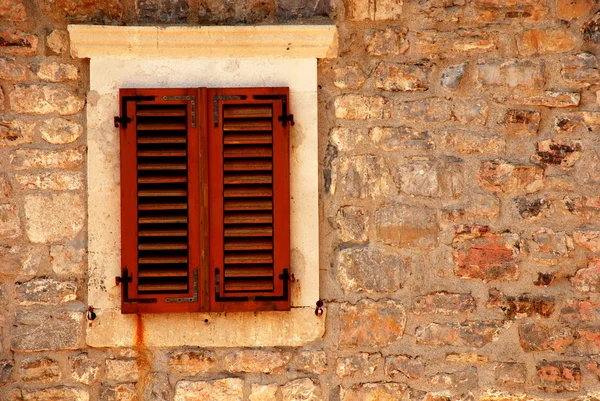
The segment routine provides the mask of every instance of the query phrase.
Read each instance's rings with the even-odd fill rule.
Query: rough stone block
[[[541,190],[543,186],[543,181],[544,171],[541,167],[532,165],[522,165],[512,164],[502,160],[495,160],[491,161],[483,162],[480,169],[478,178],[481,185],[495,192],[514,193],[518,192],[531,193]]]
[[[100,364],[89,356],[86,352],[80,354],[69,356],[69,362],[71,377],[78,382],[87,385],[91,385],[97,381],[99,376]]]
[[[365,376],[374,376],[379,374],[380,367],[383,365],[383,359],[380,353],[371,354],[367,353],[358,353],[350,356],[337,358],[336,365],[336,375],[341,378],[349,376],[354,376],[358,375]]]
[[[407,38],[408,29],[395,26],[391,26],[384,29],[376,30],[366,30],[364,36],[367,54],[374,56],[397,55],[406,53],[410,46],[409,42]]]
[[[553,108],[559,108],[574,107],[579,105],[582,96],[579,93],[573,92],[546,91],[542,94],[536,95],[528,95],[521,93],[514,94],[509,96],[494,96],[495,101],[502,104],[509,104],[531,106],[543,106]]]
[[[460,227],[452,243],[455,267],[454,271],[457,276],[467,279],[481,279],[485,281],[496,280],[510,281],[518,279],[519,269],[515,259],[520,254],[521,243],[519,235],[511,233],[493,233],[489,231],[489,227],[481,226],[469,227]]]
[[[0,0],[0,20],[15,22],[25,21],[27,17],[27,8],[22,0]]]
[[[446,122],[452,120],[452,111],[451,102],[443,98],[428,98],[426,99],[399,103],[397,112],[399,117],[408,122],[421,122],[425,123],[436,122]]]
[[[354,62],[345,66],[334,69],[334,80],[333,82],[335,86],[341,89],[360,89],[368,78],[363,68],[360,64]]]
[[[277,399],[276,394],[279,388],[280,387],[276,384],[263,385],[257,384],[252,384],[251,391],[249,398],[249,401],[276,401]]]
[[[308,378],[304,378],[291,381],[281,387],[282,397],[282,401],[324,401],[321,387],[318,382]]]
[[[340,401],[367,400],[401,401],[407,389],[406,384],[396,383],[365,383],[361,384],[357,384],[349,388],[343,387],[341,388],[340,397]]]
[[[496,34],[491,34],[487,31],[462,29],[453,31],[440,31],[433,29],[429,29],[416,33],[414,48],[420,53],[425,55],[429,58],[454,58],[459,55],[464,55],[470,53],[489,53],[495,51],[498,45],[498,38]]]
[[[597,11],[592,17],[592,18],[588,20],[584,23],[582,27],[583,37],[586,40],[592,41],[593,43],[598,44],[600,43],[600,11]]]
[[[377,20],[390,20],[399,19],[402,14],[402,0],[344,0],[346,19],[352,21]]]
[[[33,142],[35,124],[17,119],[10,121],[0,121],[0,148],[25,144],[29,144]]]
[[[134,384],[130,383],[113,385],[103,384],[100,394],[100,399],[104,401],[138,401],[138,397],[136,388]]]
[[[600,259],[593,259],[589,262],[588,267],[580,268],[571,279],[571,283],[576,290],[583,292],[600,292]]]
[[[193,376],[213,370],[216,366],[216,358],[213,351],[203,350],[197,351],[174,351],[169,354],[168,366],[170,371],[183,376]]]
[[[143,392],[142,401],[167,401],[172,399],[171,390],[167,373],[151,372],[145,376],[143,387]]]
[[[476,367],[470,367],[465,369],[451,372],[440,372],[428,378],[428,385],[430,389],[438,389],[444,391],[451,389],[458,389],[460,386],[468,388],[475,388],[478,384],[478,376]]]
[[[556,0],[556,10],[557,16],[561,19],[569,21],[579,18],[583,16],[588,13],[591,8],[593,4],[592,0]]]
[[[425,91],[429,89],[430,81],[429,77],[431,72],[431,67],[424,64],[407,64],[399,63],[381,62],[374,71],[375,79],[375,84],[376,88],[388,91],[400,91],[404,92],[421,91]]]
[[[21,306],[42,305],[56,305],[77,300],[77,283],[70,281],[61,281],[50,278],[41,277],[25,282],[17,282],[15,286],[18,301]]]
[[[368,154],[351,157],[342,156],[336,159],[332,162],[330,187],[328,189],[331,195],[338,193],[342,195],[346,198],[376,198],[396,193],[397,191],[395,184],[383,157]]]
[[[470,294],[452,293],[444,291],[433,292],[426,295],[417,297],[414,302],[413,313],[418,315],[427,314],[431,314],[454,315],[462,313],[475,313],[477,308],[474,298]]]
[[[329,145],[337,151],[343,152],[350,151],[354,151],[364,140],[362,131],[343,127],[335,127],[330,131],[329,136],[330,136]]]
[[[506,142],[502,137],[495,135],[490,135],[479,131],[456,129],[442,131],[440,141],[440,145],[444,147],[461,153],[470,154],[476,153],[489,154],[493,154],[504,153],[506,146]]]
[[[567,169],[573,167],[581,157],[582,149],[581,141],[558,141],[550,139],[538,142],[537,147],[536,155],[534,159],[543,164],[548,164],[557,165],[563,169]]]
[[[140,377],[140,366],[136,360],[132,359],[107,359],[105,362],[105,376],[107,380],[118,382],[137,382]]]
[[[505,323],[497,321],[467,321],[463,323],[430,323],[418,326],[415,330],[416,343],[430,346],[458,346],[474,348],[479,348],[497,339],[500,333],[507,327]]]
[[[20,31],[12,30],[14,31],[0,31],[0,51],[5,54],[23,56],[32,56],[37,54],[38,50],[38,38],[36,35]]]
[[[79,124],[63,118],[54,118],[52,119],[46,120],[40,125],[39,129],[43,139],[52,144],[65,144],[74,142],[80,137],[83,131],[83,127]]]
[[[581,388],[582,374],[579,364],[575,362],[565,361],[550,361],[544,360],[537,363],[536,368],[537,377],[536,382],[538,387],[546,392],[559,393],[566,391],[573,392],[578,392]]]
[[[525,384],[527,377],[526,365],[524,363],[514,362],[503,362],[494,364],[493,371],[495,384],[506,386],[521,386]]]
[[[559,264],[563,259],[567,258],[574,247],[572,238],[563,232],[556,233],[549,229],[543,228],[532,235],[531,239],[527,241],[527,252],[538,262],[546,265],[555,266]]]
[[[576,46],[576,39],[572,33],[566,29],[530,29],[522,32],[517,35],[517,44],[520,55],[529,56],[570,52]]]
[[[486,308],[499,308],[505,314],[508,319],[530,317],[549,318],[555,310],[555,298],[551,296],[543,296],[539,295],[523,294],[516,296],[508,296],[495,288],[489,289],[489,297]]]
[[[46,114],[57,113],[61,115],[69,115],[77,113],[83,109],[85,101],[72,91],[63,87],[50,86],[46,85],[28,85],[18,84],[13,91],[9,92],[9,97],[12,110],[18,113],[31,114]]]
[[[41,381],[48,382],[57,381],[61,377],[60,368],[58,362],[49,358],[28,358],[21,361],[20,366],[20,379],[27,382],[32,381]]]
[[[11,349],[15,351],[35,351],[56,350],[77,349],[82,346],[84,338],[84,324],[85,320],[84,313],[68,310],[55,308],[49,309],[38,309],[22,308],[17,311],[14,324],[10,327],[10,333]],[[57,399],[63,399],[59,397]]]
[[[462,194],[464,184],[462,160],[452,157],[440,157],[433,159],[418,157],[408,158],[403,163],[398,165],[394,171],[394,175],[399,183],[401,192],[413,196],[419,196],[435,198],[456,198]]]
[[[560,312],[560,321],[568,324],[571,326],[578,326],[583,323],[596,322],[600,322],[600,303],[589,299],[569,299],[566,304]]]
[[[85,159],[86,147],[79,147],[77,148],[53,151],[49,151],[36,149],[20,149],[15,151],[10,154],[9,159],[11,167],[17,170],[33,168],[76,168],[81,166]]]
[[[30,64],[28,68],[38,79],[49,82],[64,82],[76,80],[78,79],[79,75],[78,69],[74,65],[61,63],[51,62],[52,63]]]
[[[366,242],[368,238],[368,231],[369,219],[368,212],[365,208],[353,206],[343,206],[336,212],[335,223],[336,227],[341,240],[345,242]]]
[[[574,341],[574,332],[570,327],[554,325],[550,323],[535,322],[533,323],[526,323],[519,326],[518,331],[520,344],[524,351],[528,352],[539,351],[549,351],[557,353],[563,353]]]
[[[67,21],[71,23],[82,23],[86,22],[105,23],[112,23],[121,21],[124,15],[124,9],[121,0],[40,0],[41,8],[45,15],[56,21]]]
[[[490,357],[486,355],[482,355],[475,353],[450,353],[445,356],[445,361],[455,363],[478,364],[488,364],[490,360]]]
[[[46,45],[50,51],[56,54],[61,54],[68,49],[69,37],[69,33],[65,30],[59,29],[55,29],[46,37]]]
[[[49,173],[27,174],[22,174],[18,173],[14,176],[19,188],[23,190],[54,190],[58,191],[71,190],[82,190],[85,186],[85,177],[83,173],[75,172],[47,172]]]
[[[9,57],[0,57],[0,79],[8,81],[23,81],[27,79],[27,69],[25,64],[21,61],[17,61],[13,58]]]
[[[380,96],[367,96],[355,94],[347,94],[336,97],[334,101],[335,117],[340,119],[353,120],[380,119],[388,119],[390,116],[390,112],[388,106],[388,101],[384,98]]]
[[[518,212],[521,217],[525,219],[530,219],[538,217],[543,217],[548,215],[552,203],[545,198],[540,198],[530,199],[522,197],[513,199]]]
[[[511,135],[536,135],[538,131],[541,119],[541,115],[540,111],[515,109],[507,109],[504,115],[503,119],[500,123],[505,127],[507,133]]]
[[[12,239],[20,237],[22,232],[20,219],[18,215],[18,211],[16,206],[11,204],[2,204],[0,207],[0,239]]]
[[[549,13],[548,0],[474,0],[472,4],[475,10],[480,12],[477,18],[477,22],[488,22],[518,20],[516,21],[527,20],[536,21],[546,16]]]
[[[573,232],[573,237],[575,244],[583,247],[594,253],[600,252],[600,231],[596,230],[587,230],[579,230]]]
[[[189,7],[189,0],[136,0],[136,9],[137,15],[140,21],[147,22],[178,23],[183,23],[187,22],[187,18]]]
[[[335,266],[340,284],[345,293],[363,292],[370,293],[392,293],[400,289],[408,274],[408,268],[405,261],[398,255],[387,250],[373,246],[360,246],[362,247],[348,248],[338,250],[335,257],[336,259]]]
[[[406,313],[404,308],[401,303],[393,300],[384,300],[378,301],[362,300],[354,305],[347,303],[341,304],[340,317],[340,330],[338,339],[340,346],[347,348],[358,347],[384,347],[395,343],[401,339],[403,335],[406,322]]]
[[[443,70],[441,75],[440,82],[441,86],[445,88],[454,90],[458,88],[463,78],[467,68],[468,64],[467,62],[459,64],[448,66]]]
[[[253,24],[268,20],[274,17],[276,7],[275,0],[201,0],[199,7],[199,18],[201,23],[227,23],[231,24],[238,23]]]
[[[398,378],[417,379],[423,376],[425,372],[425,363],[423,359],[419,357],[415,357],[407,355],[393,355],[385,358],[385,375],[394,378]]]
[[[436,244],[438,235],[440,231],[436,213],[433,209],[397,204],[389,204],[377,209],[375,216],[375,222],[377,238],[384,243],[390,245],[403,247],[408,246],[430,247]]]
[[[434,143],[431,131],[421,130],[406,126],[398,127],[374,127],[369,130],[369,136],[373,144],[386,151],[411,150],[429,150],[434,148]]]
[[[41,389],[21,389],[21,397],[14,401],[52,401],[56,400],[65,401],[89,401],[90,396],[87,390],[71,387],[63,386],[54,387]]]
[[[4,359],[0,361],[0,383],[8,383],[12,381],[13,381],[13,377],[14,365],[15,364],[14,360]]]
[[[587,52],[565,57],[562,62],[561,75],[565,81],[585,87],[600,83],[600,65],[597,58],[594,54]]]
[[[286,352],[257,350],[244,350],[232,353],[225,356],[224,363],[228,372],[235,373],[263,373],[267,374],[279,371],[287,367],[291,359],[291,354]]]
[[[243,401],[243,396],[244,380],[236,378],[227,378],[223,379],[210,381],[180,381],[176,384],[174,401],[196,401],[200,399],[226,401]]]
[[[80,232],[84,225],[86,215],[85,210],[85,201],[81,195],[68,193],[59,193],[47,195],[26,195],[24,204],[26,220],[26,231],[29,238],[32,242],[40,243],[55,242],[66,239],[72,239]]]
[[[327,371],[328,370],[327,355],[325,351],[319,350],[314,351],[301,351],[292,359],[291,364],[292,368],[297,371],[302,372],[311,373],[319,375]]]
[[[277,14],[281,19],[304,18],[315,16],[323,16],[328,15],[331,11],[331,7],[330,0],[277,0]]]
[[[544,63],[528,60],[511,60],[491,63],[478,63],[476,66],[476,78],[481,88],[489,89],[514,89],[523,90],[542,89],[545,83],[544,70]]]
[[[461,98],[457,99],[454,99],[452,103],[452,119],[459,122],[464,125],[485,125],[487,120],[489,107],[486,101],[482,99],[468,98]]]

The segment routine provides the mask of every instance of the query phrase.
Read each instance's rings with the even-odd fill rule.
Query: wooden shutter
[[[290,235],[289,230],[289,123],[286,119],[287,115],[288,88],[232,88],[232,89],[208,89],[208,127],[210,243],[210,311],[290,310],[289,292]]]
[[[200,187],[206,179],[201,176],[200,156],[202,149],[200,137],[204,124],[196,109],[199,91],[183,89],[121,89],[120,94],[121,115],[120,119],[121,133],[122,269],[122,313],[197,311],[202,309],[203,297],[199,295],[199,288],[205,278],[201,268],[201,255],[205,245],[201,227],[204,211]]]

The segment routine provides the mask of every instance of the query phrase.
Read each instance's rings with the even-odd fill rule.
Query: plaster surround
[[[317,111],[317,58],[334,57],[337,53],[337,29],[332,25],[201,27],[133,27],[69,25],[72,57],[90,58],[90,90],[87,103],[89,272],[88,277],[88,301],[98,316],[87,329],[87,345],[94,347],[134,346],[141,333],[147,346],[299,346],[324,335],[325,316],[316,317],[314,311],[319,295],[319,273]],[[290,107],[296,123],[290,131],[291,229],[292,260],[291,269],[298,281],[292,283],[292,312],[162,314],[124,315],[120,313],[120,287],[115,285],[115,277],[120,275],[120,216],[119,129],[113,127],[112,119],[118,112],[118,88],[182,87],[243,87],[248,86],[288,86],[290,90]]]

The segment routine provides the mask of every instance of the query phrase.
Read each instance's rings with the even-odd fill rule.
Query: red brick
[[[493,287],[489,292],[489,299],[486,306],[489,308],[500,308],[508,318],[536,317],[547,318],[551,316],[555,308],[555,301],[554,297],[548,296],[537,296],[529,294],[522,294],[518,296],[508,296]]]
[[[418,315],[431,313],[447,315],[450,315],[462,313],[472,313],[476,312],[476,304],[474,298],[469,294],[453,293],[449,293],[445,291],[433,292],[415,299],[413,313]]]
[[[539,362],[536,366],[537,376],[536,382],[539,388],[547,392],[559,393],[564,391],[575,392],[581,390],[581,370],[578,363],[566,361],[550,361],[544,360]]]
[[[537,351],[551,351],[561,353],[565,351],[574,341],[574,334],[571,328],[564,326],[557,326],[547,323],[536,322],[532,323],[523,324],[519,326],[519,338],[521,346],[526,352]]]

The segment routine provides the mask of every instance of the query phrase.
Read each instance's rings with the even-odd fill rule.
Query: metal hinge
[[[245,100],[247,96],[243,95],[231,95],[229,96],[214,96],[213,102],[214,106],[214,126],[217,127],[219,126],[219,116],[218,109],[219,111],[218,102],[221,100]]]
[[[192,101],[191,102],[191,113],[192,127],[195,128],[196,126],[196,103],[195,96],[188,95],[186,96],[163,96],[163,100],[167,101],[186,100]]]
[[[154,101],[156,97],[152,96],[123,96],[121,99],[121,116],[114,116],[114,126],[118,128],[120,124],[124,130],[126,129],[128,124],[132,121],[130,117],[127,116],[127,101]]]
[[[194,269],[193,276],[193,287],[194,293],[193,297],[183,298],[167,298],[166,297],[165,302],[172,303],[176,303],[197,302],[198,300],[198,271]]]
[[[282,100],[282,115],[278,117],[278,120],[282,122],[282,127],[286,127],[289,121],[292,126],[295,124],[293,118],[294,118],[293,114],[288,114],[287,101],[287,95],[253,95],[253,99],[264,100]]]
[[[156,303],[158,299],[154,298],[129,298],[128,293],[128,289],[129,285],[128,284],[132,282],[132,277],[128,273],[128,269],[126,268],[122,270],[122,277],[115,277],[115,281],[117,285],[123,284],[122,291],[123,303]]]

